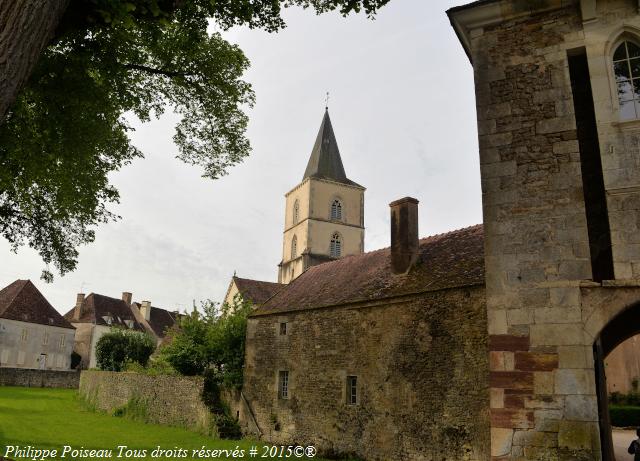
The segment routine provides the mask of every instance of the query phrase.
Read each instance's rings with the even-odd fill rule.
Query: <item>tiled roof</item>
[[[82,306],[82,314],[79,320],[74,319],[74,307],[63,316],[70,322],[79,323],[95,323],[96,325],[111,326],[118,326],[130,328],[127,321],[132,321],[132,328],[141,331],[145,331],[143,326],[137,322],[129,306],[121,299],[114,298],[98,294],[90,293],[84,300]],[[105,317],[111,317],[111,324],[108,323]]]
[[[176,323],[178,315],[177,313],[169,312],[167,310],[151,306],[150,318],[147,322],[157,337],[163,338],[167,329],[171,328]],[[134,301],[133,305],[140,310],[141,304]]]
[[[12,283],[0,291],[0,318],[2,318],[26,322],[72,329],[74,328],[45,298],[30,280],[17,280]]]
[[[484,266],[483,229],[482,224],[429,237],[420,240],[418,260],[407,275],[394,275],[391,269],[389,248],[379,250],[359,255],[345,257],[335,261],[313,266],[267,301],[264,305],[256,310],[253,315],[263,315],[280,312],[346,304],[361,301],[367,301],[422,292],[458,287],[484,284]]]
[[[257,305],[263,304],[267,300],[286,285],[278,283],[247,279],[234,276],[233,279],[240,293],[246,299],[251,301]]]
[[[342,162],[336,139],[333,130],[328,111],[326,110],[303,177],[303,180],[310,177],[335,181],[340,183],[362,187],[356,183],[347,178]]]

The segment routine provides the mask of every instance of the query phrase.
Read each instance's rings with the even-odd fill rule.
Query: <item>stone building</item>
[[[0,291],[0,367],[25,368],[47,370],[70,370],[71,356],[74,345],[74,327],[56,311],[30,280],[17,280]]]
[[[418,240],[417,200],[408,198],[391,203],[391,248],[346,257],[311,267],[279,291],[251,315],[248,322],[244,387],[243,393],[250,410],[240,414],[241,421],[272,443],[312,444],[325,452],[352,453],[370,460],[412,459],[471,460],[489,459],[488,389],[487,384],[488,364],[484,286],[482,225]]]
[[[81,368],[95,368],[97,364],[95,352],[97,341],[114,327],[149,333],[159,345],[165,335],[166,330],[173,326],[179,316],[177,312],[171,312],[152,306],[150,301],[132,302],[132,293],[123,291],[121,299],[114,298],[98,294],[92,293],[86,296],[82,293],[77,294],[75,306],[64,315],[65,319],[71,323],[76,329],[75,342],[75,352],[82,357]]]
[[[491,448],[493,459],[614,460],[609,426],[604,358],[622,341],[640,332],[640,167],[640,98],[638,57],[640,53],[640,17],[636,0],[483,0],[449,10],[450,20],[474,68],[483,198],[486,286],[490,359],[490,394]]]
[[[365,188],[347,178],[329,116],[328,110],[326,110],[301,183],[286,194],[285,217],[282,260],[279,265],[278,282],[287,284],[299,276],[311,266],[349,255],[360,254],[364,251],[364,194]]]
[[[262,304],[284,286],[284,284],[241,278],[234,275],[230,283],[225,296],[224,302],[230,305],[232,305],[236,296],[240,295],[243,299],[251,302],[257,306]]]

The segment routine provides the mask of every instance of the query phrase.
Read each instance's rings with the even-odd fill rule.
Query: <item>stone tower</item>
[[[640,333],[640,23],[638,0],[483,0],[449,10],[449,17],[474,68],[483,199],[488,330],[491,451],[494,460],[614,460],[603,358],[625,339]]]
[[[302,180],[299,184],[286,194],[285,224],[284,228],[282,261],[279,265],[278,282],[289,283],[311,266],[347,255],[361,254],[364,249],[364,194],[365,188],[347,178],[330,120],[328,110],[326,110]]]

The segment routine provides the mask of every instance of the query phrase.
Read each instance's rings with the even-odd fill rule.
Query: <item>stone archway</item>
[[[640,333],[640,287],[629,287],[611,286],[592,289],[583,290],[583,313],[589,314],[585,322],[585,332],[591,335],[593,342],[594,369],[598,411],[598,418],[602,461],[615,461],[610,418],[609,413],[609,403],[604,360],[616,347],[628,339]]]

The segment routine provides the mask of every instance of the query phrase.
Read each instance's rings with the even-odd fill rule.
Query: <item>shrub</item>
[[[127,362],[136,362],[143,366],[147,364],[150,356],[155,349],[155,342],[148,334],[140,332],[120,329],[113,329],[110,332],[102,336],[98,341],[96,345],[96,356],[98,368],[102,370],[115,371],[123,371]]]
[[[613,426],[620,427],[636,427],[640,426],[640,407],[636,406],[622,405],[610,405],[609,408],[611,423]]]

